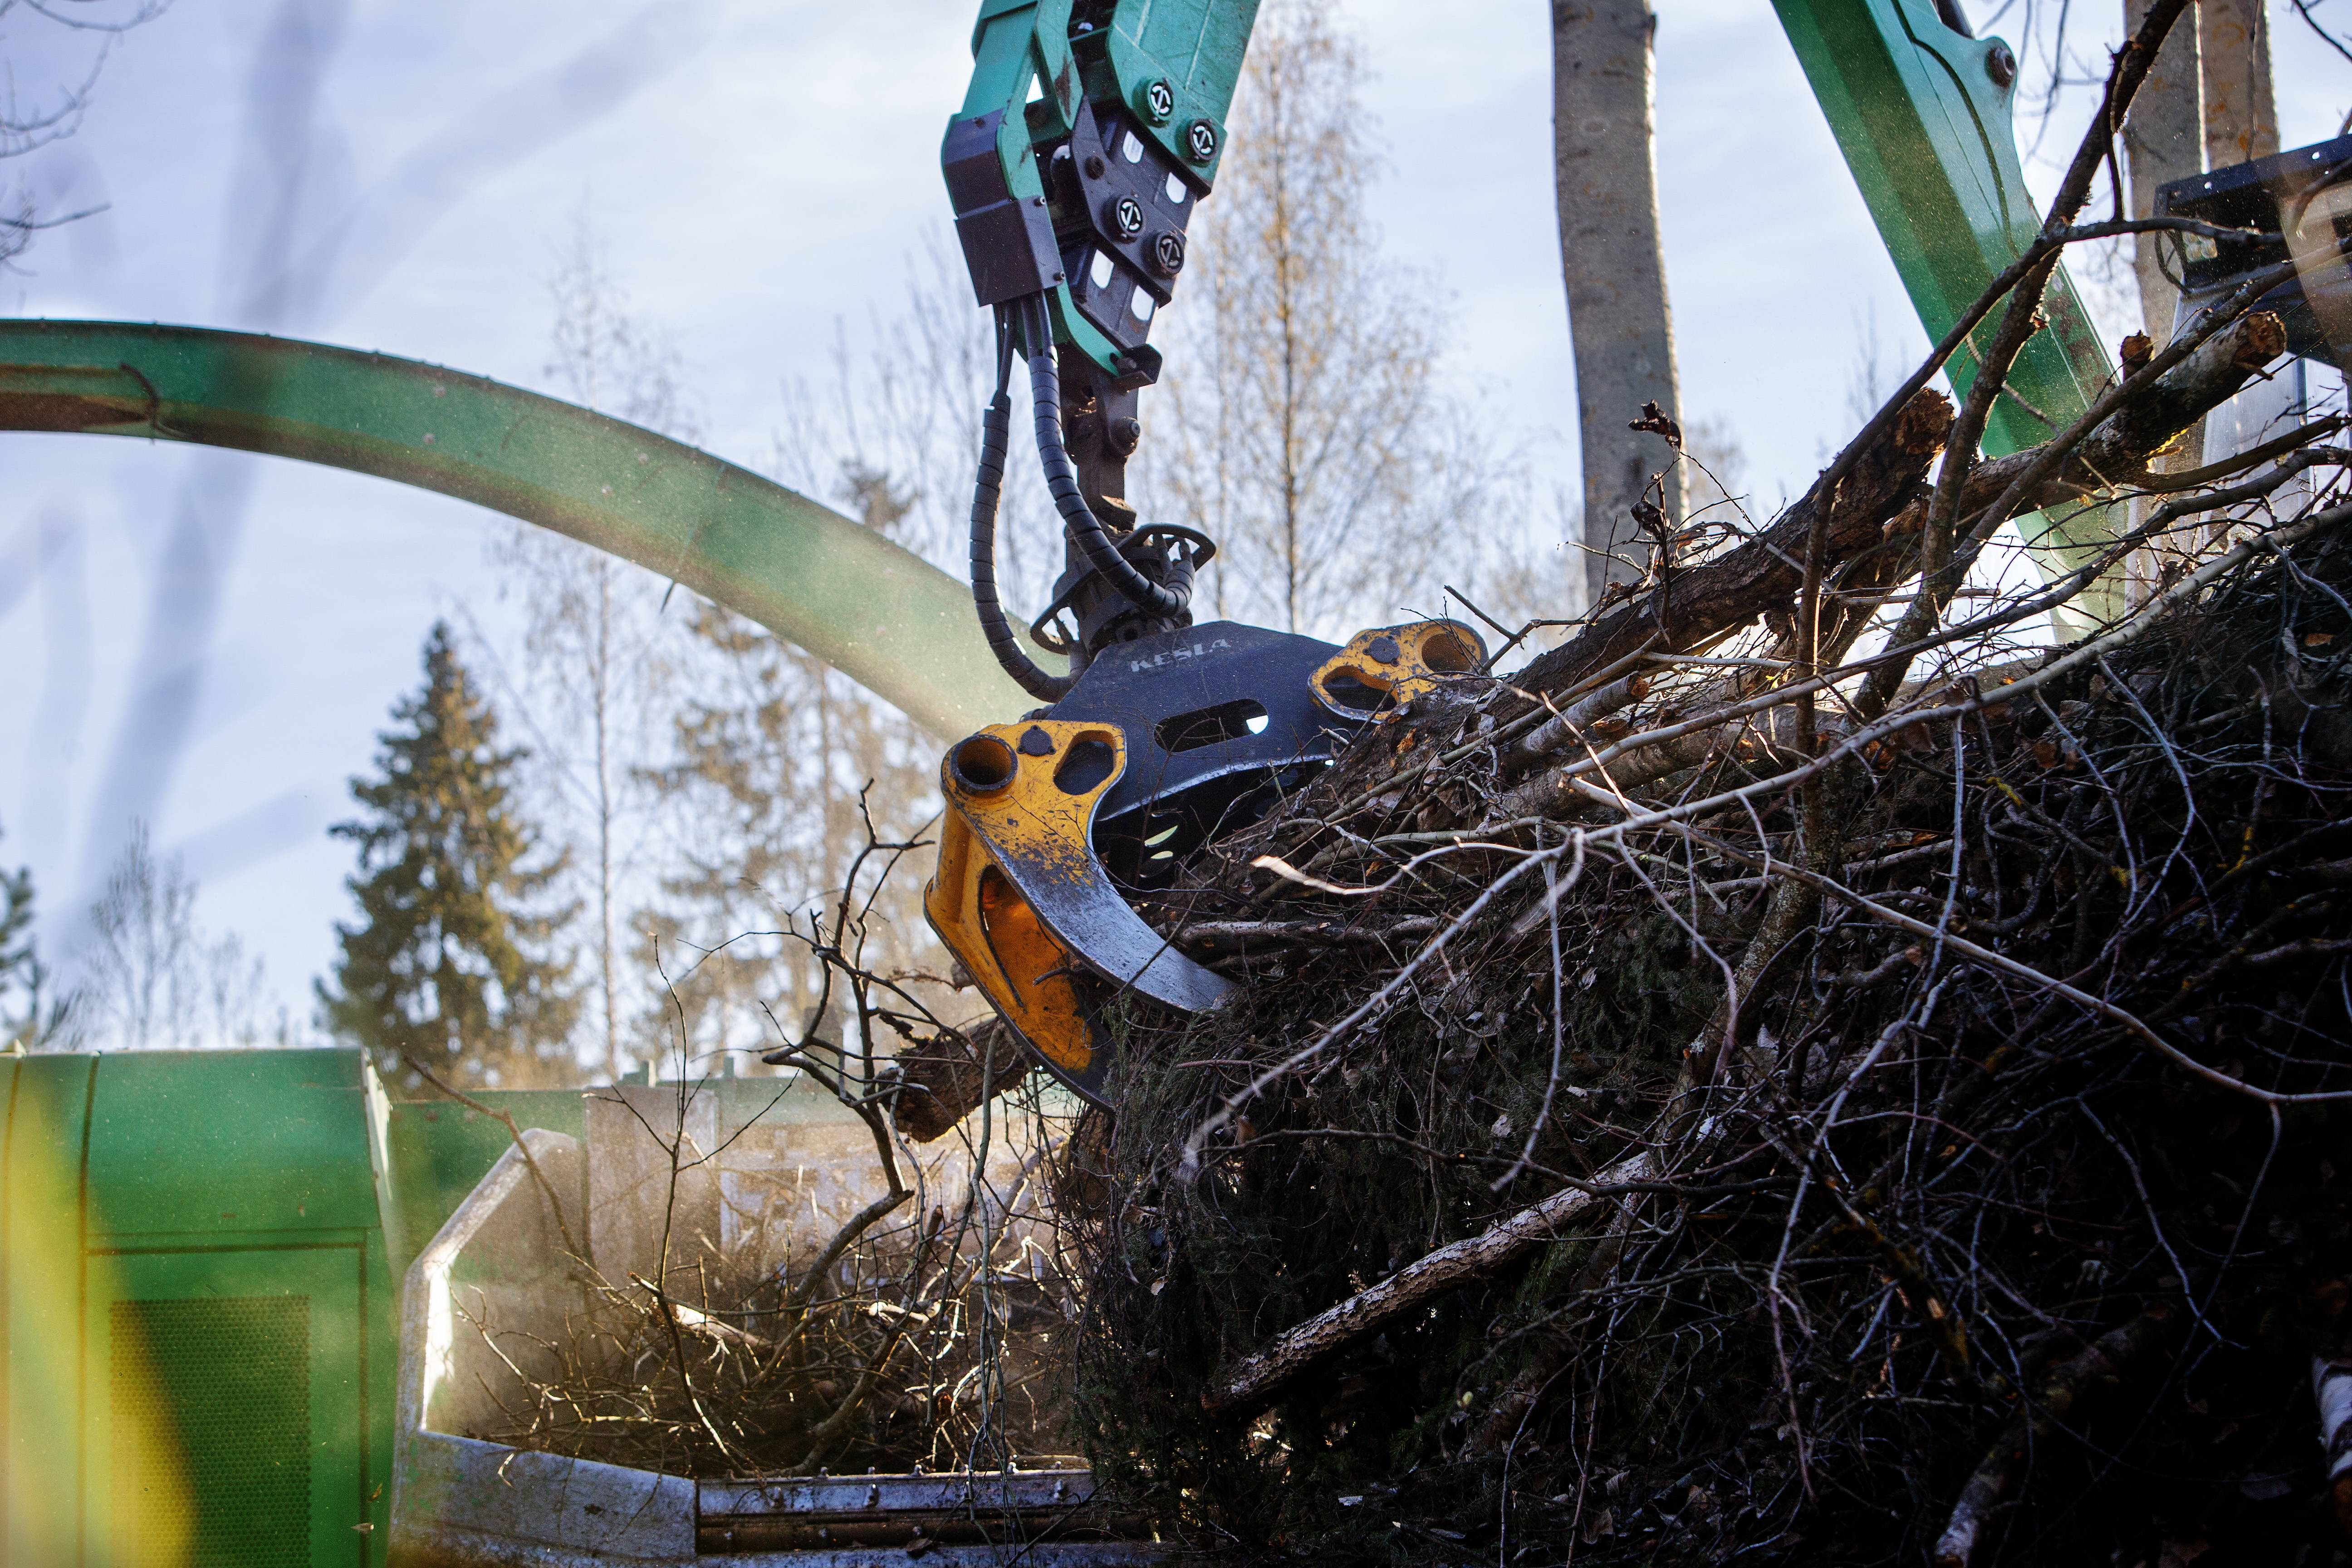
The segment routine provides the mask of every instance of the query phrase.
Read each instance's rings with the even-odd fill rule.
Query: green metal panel
[[[399,1204],[390,1239],[395,1272],[404,1277],[408,1266],[513,1142],[505,1124],[454,1101],[399,1102],[389,1107],[389,1150]],[[583,1096],[579,1090],[479,1091],[475,1097],[514,1117],[520,1127],[545,1129],[584,1139]],[[577,1201],[573,1223],[585,1212],[585,1194],[565,1194],[566,1202]]]
[[[93,1237],[184,1235],[194,1244],[215,1237],[310,1231],[369,1232],[382,1226],[364,1101],[365,1059],[354,1049],[119,1053],[100,1057],[90,1113],[88,1161]]]
[[[243,1568],[369,1568],[388,1522],[388,1509],[370,1472],[387,1472],[390,1383],[373,1363],[386,1353],[379,1326],[394,1307],[359,1245],[324,1245],[254,1250],[112,1251],[109,1287],[90,1291],[86,1326],[89,1563],[234,1563]],[[180,1550],[164,1557],[153,1548],[177,1539]]]
[[[1924,0],[1775,0],[1775,7],[1931,342],[1942,340],[1987,286],[2035,240],[2042,223],[2021,173],[2012,126],[2014,54],[2000,39],[1970,39],[1944,26]],[[1984,448],[1996,456],[2034,446],[2081,416],[2113,374],[2113,366],[2062,267],[2053,278],[2042,306],[2050,325],[2027,344],[1989,419]],[[2026,541],[2072,568],[2110,532],[2102,510],[2072,518],[2063,532],[2039,515],[2018,520]],[[1975,379],[1976,353],[1992,341],[1998,310],[1948,365],[1949,379],[1964,395]]]
[[[247,1513],[285,1506],[297,1479],[305,1514],[294,1562],[361,1567],[378,1560],[389,1469],[396,1288],[383,1242],[388,1196],[373,1077],[357,1050],[42,1056],[5,1062],[6,1119],[0,1177],[6,1412],[5,1560],[26,1568],[152,1561],[161,1542],[234,1542]],[[299,1390],[258,1375],[272,1356],[304,1369]],[[251,1552],[194,1552],[190,1561],[234,1561]],[[221,1410],[247,1412],[244,1426],[222,1426]]]
[[[1033,705],[985,649],[964,585],[882,536],[760,476],[653,433],[545,396],[420,363],[302,342],[182,327],[69,321],[0,321],[0,428],[87,433],[202,443],[350,468],[457,497],[579,539],[668,576],[806,648],[886,699],[941,741],[1013,718]]]

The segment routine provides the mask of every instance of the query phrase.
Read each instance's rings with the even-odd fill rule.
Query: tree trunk
[[[2205,142],[2200,62],[2200,26],[2174,26],[2130,105],[2123,134],[2128,156],[2131,216],[2138,219],[2151,216],[2158,185],[2202,172]],[[2139,288],[2143,329],[2159,349],[2170,338],[2178,291],[2166,275],[2160,251],[2170,237],[2145,233],[2135,237],[2135,268]],[[2150,0],[2126,0],[2126,33],[2136,35],[2150,7]],[[2218,0],[2200,0],[2209,6]]]
[[[2204,119],[2203,143],[2207,169],[2218,169],[2271,155],[2280,150],[2266,16],[2263,0],[2200,0],[2198,10],[2199,49]]]
[[[1626,427],[1650,400],[1678,420],[1678,386],[1659,231],[1654,140],[1653,16],[1643,0],[1554,0],[1556,194],[1577,385],[1582,462],[1588,604],[1597,604],[1607,582],[1640,580],[1644,563],[1631,513],[1654,471],[1666,470],[1664,511],[1678,521],[1684,510],[1684,478],[1663,442]]]

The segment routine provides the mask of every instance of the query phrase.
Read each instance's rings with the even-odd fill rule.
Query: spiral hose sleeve
[[[1008,393],[1012,348],[1005,321],[999,317],[999,371],[996,390],[983,416],[982,447],[970,526],[970,574],[973,604],[990,649],[1004,671],[1029,694],[1049,703],[1058,700],[1075,686],[1075,677],[1052,675],[1036,665],[1023,650],[1001,605],[996,580],[994,549],[995,525],[1008,449],[1012,406]]]
[[[1189,608],[1190,583],[1168,587],[1153,583],[1121,554],[1087,503],[1065,443],[1061,417],[1058,374],[1049,331],[1037,325],[1043,315],[1043,296],[1037,296],[1027,338],[1037,446],[1050,495],[1072,538],[1079,546],[1090,565],[1134,605],[1158,616],[1182,616]]]

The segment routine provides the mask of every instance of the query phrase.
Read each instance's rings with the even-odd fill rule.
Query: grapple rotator
[[[925,911],[940,935],[1013,1031],[1061,1080],[1100,1104],[1110,1059],[1106,1008],[1126,992],[1182,1012],[1213,1007],[1234,985],[1181,953],[1135,911],[1134,901],[1169,887],[1184,856],[1257,820],[1275,801],[1306,784],[1361,728],[1450,676],[1476,671],[1486,657],[1477,634],[1450,620],[1375,628],[1339,645],[1232,622],[1192,623],[1192,580],[1216,546],[1195,529],[1141,521],[1125,499],[1125,465],[1141,436],[1136,400],[1161,366],[1148,331],[1182,272],[1191,214],[1210,192],[1255,0],[1108,0],[1026,5],[991,2],[974,36],[974,84],[942,142],[942,163],[977,300],[996,316],[997,389],[985,413],[971,524],[972,597],[992,651],[1007,672],[1044,705],[1017,723],[990,726],[950,747],[940,768],[948,815]],[[1039,668],[998,601],[993,534],[1013,417],[1014,364],[1026,367],[1035,447],[1066,541],[1066,567],[1027,639],[1069,662],[1066,675]]]

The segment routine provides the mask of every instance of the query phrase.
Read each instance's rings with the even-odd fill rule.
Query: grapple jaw
[[[1437,621],[1364,631],[1345,647],[1231,623],[1210,623],[1120,645],[1097,660],[1066,698],[1029,721],[983,729],[950,748],[940,766],[946,812],[937,871],[925,894],[926,915],[947,946],[1012,1029],[1061,1081],[1100,1105],[1113,1047],[1105,1016],[1109,1003],[1129,992],[1178,1012],[1203,1012],[1234,993],[1236,984],[1191,961],[1138,914],[1130,900],[1167,887],[1182,855],[1256,821],[1273,803],[1309,781],[1360,729],[1451,677],[1475,671],[1486,654],[1477,634],[1455,622]]]

